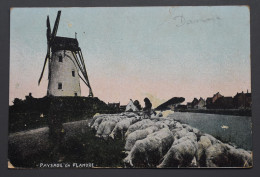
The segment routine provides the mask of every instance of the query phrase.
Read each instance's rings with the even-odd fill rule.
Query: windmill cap
[[[78,40],[74,38],[61,37],[57,36],[56,36],[53,42],[52,47],[52,51],[64,50],[79,51],[80,49],[78,44]]]

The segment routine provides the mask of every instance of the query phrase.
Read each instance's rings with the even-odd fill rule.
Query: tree
[[[138,109],[139,110],[143,109],[142,108],[138,100],[136,100],[135,99],[134,104]]]

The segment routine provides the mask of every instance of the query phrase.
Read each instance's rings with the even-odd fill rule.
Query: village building
[[[108,101],[108,106],[112,108],[119,109],[120,107],[120,102],[118,103],[109,103]]]
[[[223,97],[218,91],[217,93],[213,95],[212,99],[212,103],[213,103],[218,99],[222,97]]]
[[[122,113],[123,112],[126,110],[126,105],[120,105],[119,109]]]
[[[187,102],[187,109],[191,109],[192,107],[192,103],[191,102]]]
[[[208,105],[212,104],[212,100],[214,100],[210,97],[209,96],[206,100],[206,105]]]
[[[130,101],[127,105],[125,111],[128,112],[133,112],[140,111],[134,104],[133,100],[131,98]]]
[[[225,97],[218,92],[217,93],[212,96],[214,97],[208,97],[206,100],[206,108],[209,109],[218,109],[220,106],[220,102],[224,101],[223,100],[218,102],[219,103],[215,104],[217,101],[218,100],[221,98]]]
[[[199,100],[198,101],[198,102],[194,107],[194,108],[199,109],[206,109],[206,102],[201,96]]]
[[[213,105],[213,108],[216,109],[230,109],[234,108],[233,99],[232,97],[221,97],[215,101]]]
[[[241,93],[237,93],[234,97],[234,107],[239,109],[240,108],[251,108],[252,104],[252,97],[250,92],[249,94],[247,90],[247,93],[245,93],[242,91]]]
[[[196,98],[194,98],[192,102],[188,102],[187,105],[187,109],[246,109],[251,108],[252,104],[252,97],[250,92],[249,94],[248,90],[246,94],[242,91],[241,93],[237,93],[233,98],[232,96],[226,97],[222,95],[218,92],[211,97],[207,97],[206,101],[202,98],[199,99],[199,100]]]
[[[208,97],[206,100],[206,108],[208,109],[212,108],[213,103],[212,102],[212,97]]]
[[[198,104],[199,100],[196,98],[195,97],[191,103],[191,107],[194,108],[196,108],[194,107]]]

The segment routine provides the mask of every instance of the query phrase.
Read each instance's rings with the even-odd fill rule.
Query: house
[[[206,109],[206,102],[201,96],[199,100],[198,101],[198,102],[194,107],[194,108],[199,109]]]
[[[194,107],[198,104],[199,100],[196,98],[195,97],[191,103],[192,108],[196,108]]]
[[[230,109],[234,108],[233,99],[232,97],[221,97],[215,101],[214,105],[213,105],[215,109]]]
[[[209,96],[206,100],[206,108],[208,109],[212,108],[213,103],[212,102],[212,98],[210,97]]]
[[[206,108],[209,109],[219,109],[223,100],[217,102],[219,103],[215,104],[217,100],[224,97],[225,96],[221,95],[218,91],[217,93],[212,96],[214,97],[208,97],[206,100]]]
[[[134,103],[131,98],[130,101],[127,105],[125,111],[127,112],[131,112],[140,111],[134,104]]]
[[[218,99],[222,97],[223,97],[218,91],[217,93],[213,95],[212,99],[212,103],[213,103]]]
[[[119,110],[123,112],[126,110],[126,105],[120,105]]]
[[[251,108],[252,104],[252,97],[250,92],[249,94],[247,90],[247,93],[245,93],[242,91],[241,93],[237,93],[234,97],[233,104],[234,102],[234,107],[237,108]]]
[[[112,108],[119,109],[120,107],[120,102],[118,103],[109,103],[108,101],[108,106]]]
[[[192,103],[191,102],[187,102],[187,109],[192,109]]]
[[[252,94],[250,93],[248,93],[248,89],[246,95],[245,93],[246,101],[246,106],[250,108],[252,107]]]
[[[208,105],[212,104],[213,98],[209,97],[206,99],[206,105]]]

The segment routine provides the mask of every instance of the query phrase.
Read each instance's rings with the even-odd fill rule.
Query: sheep
[[[252,154],[242,149],[237,149],[227,144],[225,144],[223,143],[219,142],[215,144],[206,149],[205,155],[206,157],[206,166],[209,167],[251,167],[252,165]]]
[[[159,130],[158,126],[151,126],[147,128],[142,130],[137,130],[129,134],[127,138],[126,139],[125,149],[126,151],[130,151],[134,145],[137,140],[140,140],[145,138],[150,134],[154,132]]]
[[[139,129],[144,129],[150,126],[154,125],[154,122],[148,119],[144,119],[140,121],[135,123],[130,126],[129,127],[125,135],[126,138],[130,133],[131,133]]]
[[[154,166],[154,164],[158,164],[159,160],[163,157],[163,155],[170,147],[173,142],[173,136],[171,131],[167,127],[160,130],[149,135],[144,139],[136,141],[135,145],[133,147],[126,158],[124,160],[125,164],[129,164],[130,166],[134,166],[134,164],[142,163],[143,165]]]
[[[182,124],[176,121],[175,124],[175,128],[183,128]]]
[[[132,147],[133,147],[135,142],[138,140],[146,138],[148,135],[163,128],[169,127],[166,124],[160,121],[156,122],[155,121],[154,125],[148,127],[144,129],[138,130],[135,131],[131,133],[127,136],[126,141],[125,149],[126,151],[130,151]]]
[[[126,138],[125,148],[127,156],[124,160],[126,165],[142,167],[143,166],[155,167],[157,165],[158,168],[171,167],[189,167],[193,166],[204,167],[252,167],[252,152],[241,149],[238,149],[228,144],[225,144],[208,134],[203,134],[197,129],[185,124],[169,119],[156,117],[152,119],[144,119],[140,121],[141,117],[135,113],[122,113],[120,114],[100,115],[92,117],[93,119],[89,125],[96,130],[96,136],[106,138],[109,136],[114,139],[117,133],[121,131],[122,137]],[[123,133],[127,131],[124,137]]]
[[[101,137],[99,136],[105,137],[109,136],[111,132],[112,132],[117,123],[121,120],[120,117],[115,117],[112,119],[110,118],[112,117],[104,119],[100,125],[98,127],[96,134],[97,137]]]
[[[228,149],[229,147],[228,154],[229,160],[231,161],[230,163],[232,167],[252,167],[252,152],[249,152],[243,149],[237,149],[231,146],[227,145]]]
[[[93,129],[98,130],[99,125],[103,122],[108,121],[114,121],[118,122],[123,119],[127,118],[126,116],[122,116],[116,115],[110,114],[112,115],[98,117],[95,121],[91,127]]]
[[[172,146],[166,154],[163,159],[163,160],[160,165],[156,166],[159,168],[170,167],[186,167],[191,165],[192,161],[196,160],[195,159],[196,153],[198,148],[197,139],[196,135],[192,132],[189,132],[183,137],[173,142]],[[197,163],[195,162],[194,162],[192,163]]]
[[[182,128],[178,128],[173,130],[175,139],[179,139],[186,136],[187,133],[188,135],[189,131],[186,129],[184,128],[180,129]]]
[[[192,132],[193,130],[194,129],[190,126],[186,124],[182,124],[183,128],[187,129],[187,131]]]
[[[130,125],[131,125],[139,120],[139,117],[135,117],[133,118],[128,118],[124,119],[117,123],[115,127],[109,136],[113,139],[114,139],[116,134],[119,132],[121,132],[122,137],[123,137],[123,133],[125,130],[126,132]]]
[[[212,142],[208,136],[202,135],[204,136],[201,136],[199,141],[198,142],[198,148],[197,155],[196,153],[198,163],[200,167],[206,167],[206,158],[205,153],[206,149],[210,147],[211,145],[212,147]]]
[[[97,130],[97,129],[99,125],[102,121],[105,116],[101,115],[94,117],[92,122],[90,124],[91,128]]]
[[[127,118],[132,118],[137,116],[137,114],[133,112],[129,112],[131,113],[126,113],[125,116],[129,117]]]

